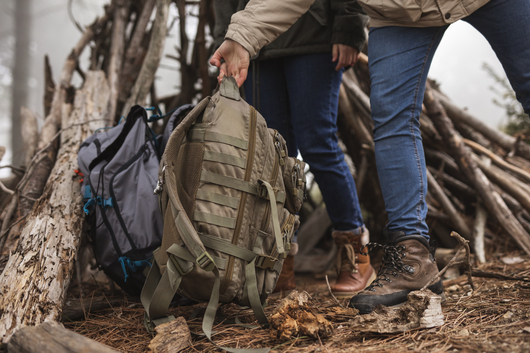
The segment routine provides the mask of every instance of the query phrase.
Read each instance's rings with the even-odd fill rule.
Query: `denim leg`
[[[427,76],[434,53],[442,38],[447,26],[424,28],[389,27],[372,28],[370,32],[369,55],[369,67],[371,79],[371,103],[374,126],[375,158],[389,222],[387,227],[390,232],[403,231],[408,235],[419,234],[428,238],[428,227],[426,223],[427,205],[425,198],[427,193],[427,179],[424,153],[419,125],[419,121]]]
[[[309,165],[319,186],[331,220],[336,230],[350,230],[359,229],[364,226],[354,180],[344,158],[343,152],[338,145],[337,128],[337,114],[339,89],[342,79],[342,70],[338,72],[334,69],[336,64],[331,61],[331,53],[292,56],[284,58],[284,68],[294,130],[298,147],[303,158]]]
[[[465,21],[469,23],[484,35],[500,60],[519,101],[523,106],[525,112],[530,115],[530,1],[526,0],[493,0],[484,6],[465,19]]]
[[[255,107],[265,119],[269,128],[276,129],[286,140],[289,156],[296,157],[298,153],[296,141],[292,126],[289,100],[282,58],[256,62],[252,62],[247,79],[244,84],[245,94],[246,101]],[[256,97],[256,102],[253,101]]]

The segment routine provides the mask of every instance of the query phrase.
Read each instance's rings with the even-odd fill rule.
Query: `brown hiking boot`
[[[291,248],[287,257],[285,258],[281,272],[275,288],[272,293],[284,292],[288,292],[296,288],[295,276],[294,269],[294,256],[298,251],[298,243],[292,243]]]
[[[378,305],[390,306],[399,306],[407,301],[407,296],[411,291],[419,290],[431,280],[439,272],[434,257],[431,253],[427,239],[419,235],[406,235],[402,232],[390,236],[397,240],[389,245],[384,245],[369,243],[367,247],[371,250],[378,246],[383,246],[384,257],[376,279],[363,291],[351,298],[349,306],[358,309],[361,315],[369,313]],[[444,301],[442,280],[438,282],[428,287],[434,293],[442,296]]]
[[[368,231],[365,227],[365,231],[361,234],[357,235],[350,231],[334,231],[332,235],[335,242],[338,247],[337,267],[338,277],[335,285],[331,287],[332,294],[339,298],[351,297],[361,291],[373,281],[376,277],[375,271],[370,263],[370,259],[368,254],[361,254],[362,242],[362,238],[368,238]]]

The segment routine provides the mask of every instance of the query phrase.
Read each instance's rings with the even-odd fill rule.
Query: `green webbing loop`
[[[203,160],[206,161],[216,162],[224,164],[228,164],[242,168],[246,168],[246,159],[229,154],[211,151],[206,150],[208,151],[204,151]]]
[[[183,270],[186,274],[190,272],[193,268],[193,263],[195,263],[196,259],[187,249],[177,244],[174,244],[165,251],[170,255],[170,258],[178,259],[179,263],[183,260],[190,262],[191,268],[189,271]],[[215,265],[220,269],[225,269],[226,267],[227,260],[222,258],[211,255],[211,257],[214,261]]]
[[[261,302],[257,286],[257,281],[255,269],[256,265],[256,259],[245,266],[245,276],[246,280],[245,285],[250,304],[254,313],[258,320],[261,325],[268,325],[268,320],[264,312]]]
[[[214,236],[202,233],[199,233],[199,236],[205,247],[242,259],[248,262],[253,261],[256,256],[256,254],[248,250],[233,244],[227,240]]]
[[[283,244],[279,220],[278,216],[278,212],[276,202],[276,198],[272,186],[266,181],[262,180],[258,180],[258,184],[261,186],[265,186],[268,194],[271,207],[271,216],[273,223],[273,229],[277,247],[278,253],[280,255],[285,254],[285,250]]]
[[[162,276],[160,276],[160,271],[157,263],[154,261],[141,293],[141,301],[146,311],[148,318],[146,322],[146,328],[149,330],[154,325],[156,326],[157,322],[165,322],[169,321],[167,313],[170,304],[181,282],[182,277],[176,269],[171,261],[167,262],[166,270]]]
[[[231,229],[235,228],[236,220],[235,218],[232,218],[215,215],[215,214],[198,211],[195,211],[193,216],[194,220],[198,222],[202,222]]]
[[[210,142],[216,142],[225,144],[233,146],[244,150],[248,150],[248,141],[232,136],[228,135],[204,130],[206,129],[191,129],[186,137],[186,141],[201,142],[209,141]]]
[[[239,206],[239,199],[225,195],[223,195],[199,189],[197,190],[196,199],[201,200],[207,201],[232,208],[237,210]]]
[[[200,178],[201,182],[209,183],[227,187],[244,192],[256,195],[258,195],[258,190],[256,186],[246,181],[239,179],[203,170]]]
[[[220,279],[219,271],[216,267],[213,271],[215,278],[211,296],[204,315],[202,326],[203,331],[210,342],[216,346],[228,352],[233,353],[267,353],[271,350],[269,348],[255,349],[238,349],[225,347],[221,347],[214,343],[211,338],[212,330],[214,322],[219,301]]]

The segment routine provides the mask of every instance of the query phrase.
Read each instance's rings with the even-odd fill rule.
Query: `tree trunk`
[[[22,141],[20,111],[22,106],[27,106],[28,96],[28,85],[30,62],[30,50],[31,16],[31,0],[18,0],[15,2],[15,41],[16,39],[14,58],[12,96],[11,119],[12,117],[11,141],[13,165],[19,165],[24,163],[24,146]]]
[[[81,144],[96,128],[101,126],[108,105],[109,95],[109,88],[103,72],[89,72],[83,89],[77,91],[74,104],[74,109],[61,133],[61,145],[56,163],[46,185],[43,196],[39,199],[29,216],[21,232],[19,244],[9,259],[4,271],[0,276],[0,336],[4,342],[8,341],[13,333],[21,327],[59,319],[67,290],[72,275],[77,248],[79,244],[84,221],[79,180],[73,172],[77,167],[77,152]]]

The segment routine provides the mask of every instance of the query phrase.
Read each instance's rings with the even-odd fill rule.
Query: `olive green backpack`
[[[240,98],[238,86],[233,78],[225,78],[216,94],[201,101],[176,128],[170,138],[161,160],[156,191],[164,219],[162,246],[153,253],[154,259],[141,296],[146,312],[146,325],[148,329],[173,319],[166,312],[175,293],[194,300],[209,302],[203,321],[203,330],[209,339],[218,303],[235,303],[242,306],[251,306],[261,325],[268,323],[262,306],[275,286],[294,233],[299,224],[297,213],[302,205],[305,185],[304,163],[288,156],[285,141],[277,131],[267,128],[264,118],[251,106]]]

